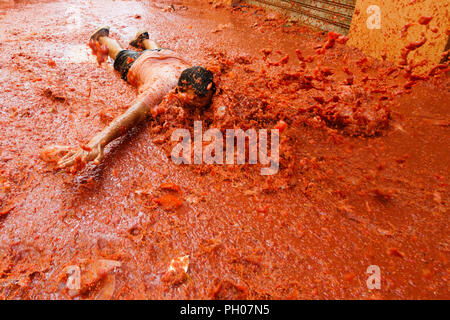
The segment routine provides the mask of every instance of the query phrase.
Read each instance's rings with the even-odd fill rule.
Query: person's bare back
[[[142,101],[149,106],[157,106],[167,94],[178,85],[178,81],[181,74],[185,69],[189,68],[189,64],[174,52],[167,49],[160,50],[145,50],[142,54],[130,68],[128,74],[128,82],[136,86],[138,90],[138,94],[137,101]]]

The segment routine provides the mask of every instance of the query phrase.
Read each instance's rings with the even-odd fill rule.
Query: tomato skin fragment
[[[161,206],[165,209],[169,210],[170,209],[176,209],[181,207],[183,203],[181,199],[176,196],[170,194],[166,194],[157,199],[154,200],[154,202]]]
[[[298,59],[300,62],[304,62],[305,60],[305,59],[302,54],[302,52],[298,49],[296,49],[296,55]]]
[[[349,37],[347,36],[343,36],[345,35],[341,36],[337,39],[337,42],[340,44],[345,44],[349,41]]]
[[[418,21],[420,23],[418,24],[424,25],[428,25],[433,18],[433,16],[423,16],[421,17],[420,17]]]
[[[165,183],[161,184],[159,188],[163,190],[167,190],[177,192],[181,194],[182,194],[182,190],[181,187],[171,182],[167,182],[169,183]]]
[[[281,58],[281,60],[273,62],[268,61],[268,66],[278,66],[287,64],[289,61],[289,54],[286,54],[285,56]]]
[[[274,127],[274,129],[278,129],[280,133],[283,133],[287,127],[287,123],[285,121],[281,120],[279,120],[277,124]]]
[[[4,208],[0,211],[0,217],[5,216],[10,213],[14,208],[15,210],[15,205],[11,205]]]
[[[348,281],[352,281],[356,276],[357,275],[353,272],[351,272],[344,275],[344,280]]]
[[[397,248],[393,247],[391,248],[389,248],[387,252],[388,254],[388,255],[401,258],[404,258],[404,253],[398,250]]]
[[[411,51],[415,50],[419,48],[425,44],[427,40],[424,36],[421,40],[414,42],[412,42],[405,47],[406,49]]]
[[[83,144],[79,146],[81,147],[80,148],[85,151],[90,152],[92,151],[92,147],[91,149],[88,145]]]

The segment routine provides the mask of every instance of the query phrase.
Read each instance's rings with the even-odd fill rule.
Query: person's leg
[[[144,39],[142,43],[145,49],[147,50],[151,50],[160,49],[160,46],[155,42],[149,39]]]
[[[106,36],[102,36],[104,37],[99,37],[99,39],[98,40],[101,45],[105,45],[108,49],[108,54],[114,61],[121,50],[122,51],[123,50],[119,43],[116,40]]]
[[[131,46],[145,50],[151,50],[160,49],[160,46],[154,41],[149,39],[149,35],[147,31],[139,31],[136,35],[134,39],[129,42]]]
[[[117,41],[109,36],[109,27],[102,27],[92,34],[90,41],[90,45],[94,52],[97,55],[97,59],[100,63],[106,60],[101,55],[109,55],[114,61],[114,69],[120,72],[123,80],[127,81],[127,77],[129,69],[136,59],[140,56],[140,52],[129,50],[124,50]]]
[[[109,27],[102,27],[98,29],[91,35],[90,40],[90,44],[92,48],[97,42],[100,46],[105,46],[108,50],[108,55],[114,60],[115,60],[119,52],[123,50],[119,43],[116,40],[109,37]]]

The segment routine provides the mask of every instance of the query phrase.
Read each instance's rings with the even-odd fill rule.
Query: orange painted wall
[[[368,55],[381,59],[384,52],[388,60],[398,63],[400,59],[401,49],[413,41],[419,41],[422,37],[421,33],[424,32],[427,42],[420,48],[415,51],[410,53],[409,59],[417,63],[427,58],[428,62],[420,71],[429,70],[432,66],[438,64],[442,58],[442,54],[445,50],[449,37],[450,19],[449,12],[450,0],[357,0],[355,12],[353,16],[352,23],[349,34],[350,40],[348,44],[360,49]],[[380,25],[381,29],[368,29],[367,24],[370,15],[366,11],[370,5],[377,5],[380,9]],[[418,23],[419,18],[423,16],[433,16],[428,28]],[[413,23],[404,37],[401,37],[401,30],[407,23]],[[439,29],[436,34],[430,30],[435,28]]]

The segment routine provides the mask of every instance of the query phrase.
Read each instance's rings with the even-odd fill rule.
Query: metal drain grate
[[[265,6],[281,9],[286,13],[290,14],[302,22],[324,30],[333,30],[344,34],[348,33],[351,24],[353,13],[354,13],[356,0],[281,0],[246,0],[248,3],[257,5],[261,4]]]

